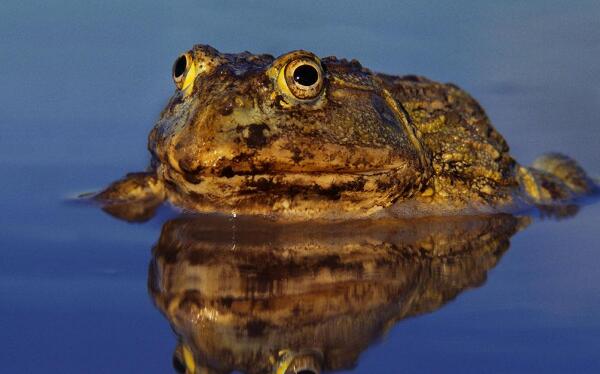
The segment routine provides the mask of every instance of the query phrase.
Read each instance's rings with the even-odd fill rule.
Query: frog
[[[589,176],[574,159],[558,153],[544,154],[530,166],[522,166],[510,155],[508,143],[492,124],[485,111],[473,97],[455,84],[438,82],[419,75],[391,75],[372,71],[357,61],[332,56],[321,58],[307,50],[295,50],[277,57],[268,54],[222,53],[210,46],[199,44],[176,58],[171,70],[175,90],[148,136],[148,149],[152,158],[147,170],[127,175],[93,196],[110,214],[129,220],[147,220],[165,200],[187,212],[215,212],[265,216],[290,220],[433,216],[513,212],[535,206],[558,206],[598,191],[598,182]]]

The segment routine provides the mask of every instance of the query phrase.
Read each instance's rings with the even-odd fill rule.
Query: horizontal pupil
[[[318,73],[316,69],[310,65],[306,64],[298,67],[294,70],[293,77],[294,81],[303,86],[310,86],[316,83],[318,79]]]

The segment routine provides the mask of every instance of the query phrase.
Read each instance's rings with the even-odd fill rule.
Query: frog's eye
[[[172,68],[172,76],[175,83],[178,88],[181,89],[183,84],[186,71],[187,73],[188,66],[190,62],[190,58],[187,53],[179,56],[175,61]]]
[[[284,69],[285,84],[294,97],[301,100],[308,100],[316,98],[321,93],[323,86],[323,70],[319,62],[306,57],[304,57],[292,61],[287,64]]]
[[[195,65],[190,53],[184,53],[177,58],[174,63],[172,69],[172,77],[177,88],[181,90],[185,90],[188,88],[190,88],[197,74]]]

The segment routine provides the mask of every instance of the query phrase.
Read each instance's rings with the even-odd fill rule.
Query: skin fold
[[[95,196],[111,214],[129,220],[144,220],[151,216],[158,205],[165,200],[187,211],[263,215],[290,220],[359,218],[364,217],[404,217],[511,212],[531,206],[561,205],[594,191],[597,186],[574,161],[560,154],[543,155],[530,167],[521,166],[511,157],[507,143],[491,124],[484,111],[474,99],[455,85],[435,82],[420,76],[394,76],[375,73],[361,66],[359,62],[331,57],[319,58],[308,51],[294,51],[278,57],[248,53],[226,54],[206,45],[197,45],[177,59],[172,70],[176,89],[149,135],[148,148],[153,158],[147,172],[131,174],[111,185]]]

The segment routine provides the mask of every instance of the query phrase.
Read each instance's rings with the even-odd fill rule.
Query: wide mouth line
[[[288,171],[284,170],[273,171],[257,170],[242,171],[238,170],[237,171],[230,167],[226,167],[216,172],[205,172],[205,171],[197,173],[182,173],[172,168],[169,168],[177,173],[198,178],[216,177],[217,178],[225,178],[229,179],[235,177],[266,177],[289,176],[336,176],[354,176],[358,177],[363,176],[375,176],[389,173],[394,171],[394,169],[372,169],[352,171],[344,170],[325,169],[321,170],[310,170],[302,171],[292,170]]]

